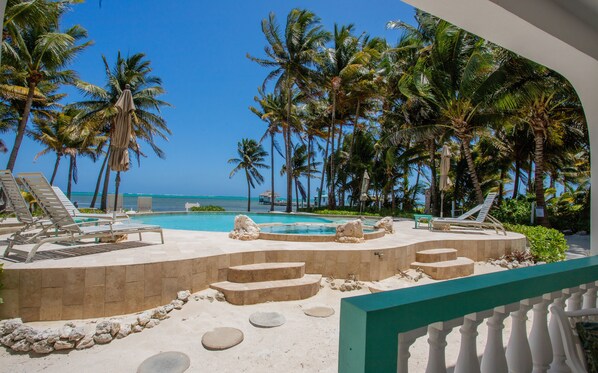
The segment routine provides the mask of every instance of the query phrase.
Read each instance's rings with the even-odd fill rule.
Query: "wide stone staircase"
[[[472,275],[474,271],[474,261],[465,257],[457,257],[457,250],[448,248],[440,248],[438,249],[433,249],[416,252],[416,262],[411,263],[411,268],[415,269],[419,268],[425,273],[434,279],[441,280],[454,278]]]
[[[284,262],[282,263],[262,263],[230,267],[227,276],[227,281],[211,284],[210,287],[223,293],[229,303],[237,305],[244,305],[260,303],[271,301],[283,301],[305,299],[317,294],[320,288],[321,275],[305,274],[305,262]]]

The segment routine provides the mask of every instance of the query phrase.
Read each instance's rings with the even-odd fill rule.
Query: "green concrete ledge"
[[[398,290],[342,299],[341,304],[339,356],[339,372],[397,372],[397,360],[398,334],[429,325],[435,322],[451,320],[472,313],[488,310],[498,306],[505,305],[598,280],[598,256],[585,258],[470,277]]]

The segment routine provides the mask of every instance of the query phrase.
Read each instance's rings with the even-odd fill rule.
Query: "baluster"
[[[529,338],[533,365],[533,373],[542,373],[547,372],[553,359],[553,352],[549,334],[547,317],[548,313],[548,307],[554,298],[560,297],[560,292],[555,293],[545,294],[541,299],[541,301],[533,306],[533,317],[532,326]]]
[[[504,320],[509,316],[509,311],[506,306],[495,307],[492,317],[488,319],[487,323],[488,329],[487,341],[481,363],[481,372],[488,373],[504,373],[508,372],[507,363],[503,342],[502,331],[504,328]]]
[[[581,309],[581,305],[582,295],[585,290],[584,290],[579,287],[574,287],[569,289],[564,289],[569,291],[571,295],[567,302],[567,311],[576,311]]]
[[[478,335],[477,328],[481,324],[485,317],[482,313],[474,313],[465,316],[463,325],[460,329],[461,337],[461,341],[459,353],[454,373],[480,373],[480,364],[477,353],[476,339]]]
[[[584,295],[583,296],[582,309],[585,309],[596,308],[596,285],[594,282],[586,284],[580,286],[581,289],[585,289],[586,291]]]
[[[416,339],[426,334],[427,330],[426,326],[404,333],[400,333],[398,336],[398,356],[397,373],[408,373],[408,362],[411,355],[409,351],[410,346],[416,341]]]
[[[518,373],[526,373],[531,372],[533,367],[531,355],[531,351],[527,335],[526,325],[527,317],[527,313],[532,307],[532,302],[528,299],[520,302],[520,305],[518,310],[511,313],[512,321],[512,326],[511,333],[507,347],[506,356],[508,364],[509,372]]]
[[[446,372],[445,352],[446,342],[446,337],[454,327],[463,323],[463,318],[456,319],[446,322],[439,322],[428,325],[428,337],[429,351],[428,362],[426,370],[426,373],[441,373]]]
[[[566,364],[566,357],[560,331],[556,320],[552,315],[551,317],[549,327],[550,338],[553,351],[553,360],[548,371],[552,373],[569,373],[570,369]],[[571,296],[572,292],[568,289],[564,289],[561,296],[555,299],[553,304],[563,309],[565,308],[566,300]]]

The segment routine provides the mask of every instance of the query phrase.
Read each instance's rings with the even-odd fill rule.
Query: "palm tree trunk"
[[[359,115],[360,111],[360,100],[358,100],[357,103],[356,108],[356,112],[355,116],[353,129],[351,142],[351,146],[349,152],[349,157],[347,158],[351,159],[353,153],[355,141],[356,131],[357,133]]]
[[[543,132],[539,131],[534,132],[535,148],[534,154],[535,170],[535,184],[536,204],[537,208],[543,208],[544,216],[536,218],[537,223],[543,226],[550,227],[546,209],[544,185],[544,137]]]
[[[57,156],[53,171],[50,182],[50,185],[53,185],[57,172],[60,162],[61,158],[61,154],[57,154]]]
[[[295,189],[296,203],[296,211],[298,211],[299,207],[299,202],[298,187],[297,178],[294,178]]]
[[[71,198],[72,186],[73,174],[74,162],[74,158],[71,154],[69,157],[69,168],[68,172],[67,189],[67,198],[69,199]]]
[[[110,173],[110,167],[106,167],[105,175],[104,178],[104,182],[101,201],[101,210],[106,211],[107,211],[107,198],[109,185]]]
[[[412,206],[415,206],[415,202],[417,198],[417,193],[418,189],[417,187],[419,183],[421,169],[421,165],[419,163],[418,165],[418,170],[416,178],[415,185],[412,198],[412,203],[411,201]]]
[[[26,130],[27,124],[31,109],[32,105],[33,98],[35,90],[36,84],[30,81],[28,88],[28,92],[24,109],[22,116],[17,129],[17,133],[11,153],[6,168],[12,172],[14,168],[19,150],[23,140]]]
[[[308,137],[308,149],[307,160],[308,164],[307,177],[307,209],[310,209],[310,200],[311,196],[310,192],[311,184],[311,145],[312,141],[311,137]]]
[[[90,208],[94,208],[99,191],[103,174],[104,174],[104,170],[106,166],[108,159],[109,155],[109,151],[108,151],[102,164],[97,180],[95,188],[93,197],[90,204]]]
[[[250,212],[251,196],[251,189],[250,180],[250,176],[246,168],[245,170],[247,181],[248,191],[247,210],[247,212]]]
[[[516,159],[515,164],[515,176],[513,186],[512,198],[514,199],[518,196],[520,180],[521,172],[521,168],[520,161]]]
[[[438,215],[438,210],[439,212],[437,201],[437,192],[436,171],[435,158],[436,146],[434,138],[428,139],[428,146],[430,166],[431,175],[430,182],[430,209],[433,215]]]
[[[476,198],[478,204],[483,204],[484,199],[480,183],[476,172],[470,147],[469,142],[466,140],[461,139],[464,152],[464,156],[465,156],[469,171],[471,180],[475,190]]]
[[[328,200],[328,204],[330,209],[335,209],[336,205],[335,190],[335,164],[334,160],[335,152],[335,146],[334,142],[335,138],[335,121],[336,99],[336,94],[337,93],[333,92],[333,100],[331,116],[331,126],[330,124],[331,132],[331,136],[330,140],[331,144],[330,164],[329,193]]]
[[[292,86],[290,80],[287,83],[287,120],[286,129],[285,148],[287,176],[287,191],[286,212],[288,213],[292,212],[292,175],[290,170],[292,170],[291,157],[291,134],[290,136],[291,128],[291,110],[292,92],[291,90]],[[285,135],[283,127],[283,136]]]
[[[501,204],[503,199],[504,189],[504,179],[506,175],[506,170],[503,168],[501,168],[500,175],[499,191],[498,200],[498,204]]]
[[[324,156],[322,164],[322,168],[321,175],[319,192],[318,197],[318,208],[321,208],[322,199],[322,195],[325,177],[326,175],[326,170],[328,166],[328,156],[330,141],[331,132],[331,128],[329,128],[327,140],[326,139],[326,144]]]
[[[533,166],[532,161],[532,157],[530,154],[529,165],[528,175],[527,186],[527,194],[532,193],[533,189],[533,185],[532,168]]]
[[[270,211],[274,211],[275,201],[274,178],[275,180],[274,169],[274,137],[275,135],[272,131],[270,135],[271,137],[271,153],[270,151],[271,157],[271,202]]]

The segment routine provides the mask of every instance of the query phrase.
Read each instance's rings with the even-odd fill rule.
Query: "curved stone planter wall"
[[[205,289],[212,283],[226,280],[228,267],[232,266],[268,262],[306,262],[306,273],[347,279],[352,275],[362,281],[380,280],[395,275],[398,269],[406,270],[415,259],[416,251],[435,248],[453,248],[458,250],[458,255],[478,261],[495,258],[515,250],[524,250],[526,243],[526,238],[486,238],[482,240],[439,240],[381,249],[360,250],[358,243],[348,250],[275,250],[226,254],[214,256],[155,263],[90,267],[39,269],[5,269],[3,277],[4,288],[1,293],[5,303],[0,306],[0,319],[19,317],[25,321],[54,320],[66,320],[88,318],[107,317],[147,310],[167,303],[174,298],[179,290],[190,289],[195,292]]]

